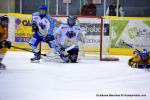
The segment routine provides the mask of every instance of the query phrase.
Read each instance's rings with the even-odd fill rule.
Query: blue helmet
[[[40,5],[39,9],[42,10],[47,10],[47,7],[44,5]]]
[[[147,49],[143,49],[141,52],[142,57],[146,57],[149,56],[149,51]]]
[[[78,19],[74,16],[69,16],[67,20],[67,24],[71,27],[75,25],[76,23],[76,19]]]

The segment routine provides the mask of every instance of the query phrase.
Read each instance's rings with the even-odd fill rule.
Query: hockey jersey
[[[8,28],[6,27],[2,27],[0,24],[0,41],[7,39],[8,35]]]
[[[32,22],[36,22],[37,27],[38,25],[39,31],[39,35],[44,36],[46,36],[48,34],[53,34],[53,32],[55,25],[57,22],[57,20],[52,18],[48,15],[46,14],[47,15],[42,18],[43,17],[41,17],[39,12],[36,12],[32,14]]]
[[[56,39],[59,45],[60,44],[63,46],[69,46],[74,45],[78,46],[78,37],[81,32],[80,27],[79,25],[74,25],[76,26],[71,27],[68,25],[62,24],[56,31]],[[71,33],[71,34],[75,34],[71,37],[70,37],[67,35]]]

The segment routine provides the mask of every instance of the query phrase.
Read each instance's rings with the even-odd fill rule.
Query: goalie
[[[8,24],[9,20],[7,16],[1,16],[0,19],[0,70],[2,70],[6,68],[6,67],[3,63],[2,65],[2,61],[7,51],[7,48],[11,48],[11,42],[9,41],[7,41],[8,33]]]
[[[56,48],[55,46],[56,52],[57,50],[59,54],[61,59],[65,62],[67,63],[71,62],[69,63],[75,63],[77,62],[79,49],[78,43],[79,39],[80,41],[84,41],[84,38],[83,40],[82,35],[80,30],[80,26],[76,24],[76,22],[77,18],[73,16],[69,16],[67,20],[67,24],[62,24],[56,31],[55,37],[56,41]]]
[[[46,42],[47,44],[48,42],[49,47],[52,48],[54,47],[54,38],[53,33],[54,27],[57,22],[57,20],[56,19],[52,19],[47,13],[47,7],[45,5],[41,5],[40,8],[40,12],[36,12],[32,14],[32,30],[34,33],[34,34],[30,41],[29,42],[30,45],[34,54],[34,58],[31,58],[31,62],[39,62],[40,58],[40,50],[37,49],[38,44],[42,41]]]
[[[150,52],[148,50],[144,49],[141,51],[136,51],[138,50],[134,51],[135,56],[133,56],[133,57],[129,59],[128,64],[130,66],[133,68],[150,68]]]

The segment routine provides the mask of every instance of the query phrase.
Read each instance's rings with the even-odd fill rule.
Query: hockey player
[[[57,45],[55,49],[57,50],[60,55],[60,57],[63,61],[67,63],[71,62],[72,63],[76,63],[77,61],[79,49],[78,42],[78,40],[82,40],[80,38],[81,33],[80,28],[80,26],[76,24],[76,22],[77,18],[73,16],[69,16],[67,20],[67,24],[63,24],[56,30],[56,34],[55,39],[56,37],[56,43]]]
[[[55,46],[53,46],[54,42],[53,40],[54,40],[53,32],[54,26],[57,21],[56,19],[52,19],[46,12],[47,12],[47,7],[45,5],[41,5],[40,8],[40,12],[36,12],[32,14],[32,30],[34,33],[34,34],[30,41],[29,42],[29,43],[32,48],[32,50],[34,54],[34,58],[31,58],[31,61],[34,62],[39,62],[40,58],[40,52],[37,48],[38,44],[42,41],[46,42],[51,48]]]
[[[6,67],[3,63],[2,65],[2,61],[7,51],[8,50],[6,49],[11,47],[11,42],[9,41],[7,41],[8,33],[8,24],[9,20],[7,16],[1,16],[0,19],[0,70],[2,70],[6,68]]]
[[[136,51],[134,52],[135,56],[134,56],[131,58],[130,58],[128,62],[129,66],[131,66],[133,68],[150,68],[150,52],[146,49],[141,50],[143,51]]]

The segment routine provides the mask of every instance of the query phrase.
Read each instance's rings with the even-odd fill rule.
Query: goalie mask
[[[149,51],[147,49],[143,49],[141,52],[141,56],[143,60],[147,60],[149,55]]]
[[[67,20],[67,24],[71,27],[73,27],[76,23],[76,19],[78,19],[74,16],[69,16]]]
[[[39,7],[40,11],[40,16],[42,16],[42,17],[46,15],[47,9],[48,8],[44,5],[42,5]]]
[[[9,18],[5,15],[6,16],[1,16],[0,19],[0,25],[3,27],[7,27],[9,22]]]

